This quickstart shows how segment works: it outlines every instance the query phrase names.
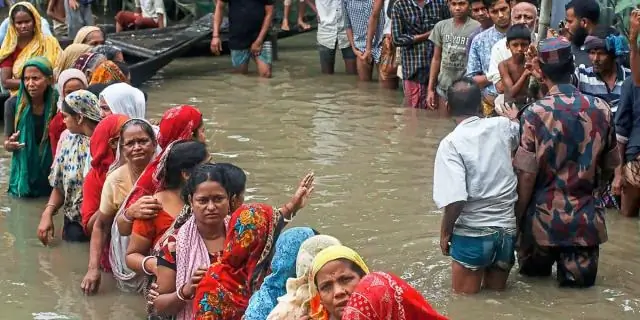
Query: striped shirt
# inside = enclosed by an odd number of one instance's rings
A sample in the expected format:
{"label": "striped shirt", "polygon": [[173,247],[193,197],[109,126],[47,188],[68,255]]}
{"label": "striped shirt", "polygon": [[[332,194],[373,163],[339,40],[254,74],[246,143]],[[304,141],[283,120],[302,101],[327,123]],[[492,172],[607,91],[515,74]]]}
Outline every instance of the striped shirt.
{"label": "striped shirt", "polygon": [[[355,48],[364,53],[366,49],[366,41],[369,19],[373,11],[373,0],[343,0],[345,12],[347,29],[351,29],[353,35]],[[375,63],[379,63],[381,55],[384,26],[385,20],[385,16],[381,15],[378,24],[372,45],[372,50],[371,55]]]}
{"label": "striped shirt", "polygon": [[621,96],[622,86],[626,79],[631,76],[631,70],[622,66],[617,63],[616,80],[613,88],[609,88],[605,82],[600,77],[597,73],[593,71],[593,67],[589,67],[581,66],[577,68],[575,72],[576,81],[576,87],[583,93],[589,95],[598,97],[610,104],[613,114],[617,111],[619,101]]}
{"label": "striped shirt", "polygon": [[445,20],[451,17],[447,4],[445,0],[427,0],[422,5],[414,0],[396,0],[392,8],[391,21],[392,19],[392,35],[393,41],[396,46],[401,47],[401,55],[403,79],[418,82],[422,84],[427,84],[429,76],[429,69],[433,53],[433,43],[428,40],[422,42],[414,43],[413,37],[427,32],[432,30],[437,22],[441,20]]}

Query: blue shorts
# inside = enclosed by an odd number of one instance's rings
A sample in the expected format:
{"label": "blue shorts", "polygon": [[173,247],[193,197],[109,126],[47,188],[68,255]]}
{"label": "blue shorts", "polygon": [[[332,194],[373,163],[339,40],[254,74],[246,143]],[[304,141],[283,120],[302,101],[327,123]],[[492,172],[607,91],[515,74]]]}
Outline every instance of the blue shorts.
{"label": "blue shorts", "polygon": [[[246,49],[242,50],[231,50],[231,58],[233,67],[239,67],[243,65],[248,64],[250,60],[253,56],[250,49]],[[272,65],[272,43],[269,41],[265,41],[262,46],[261,54],[255,57],[265,64]]]}
{"label": "blue shorts", "polygon": [[476,236],[453,234],[451,238],[450,254],[453,259],[468,269],[472,270],[476,270],[484,268],[497,268],[508,272],[513,266],[515,262],[515,252],[516,234],[515,230],[511,230],[491,227],[492,228],[483,228],[488,232],[482,232],[482,235]]}

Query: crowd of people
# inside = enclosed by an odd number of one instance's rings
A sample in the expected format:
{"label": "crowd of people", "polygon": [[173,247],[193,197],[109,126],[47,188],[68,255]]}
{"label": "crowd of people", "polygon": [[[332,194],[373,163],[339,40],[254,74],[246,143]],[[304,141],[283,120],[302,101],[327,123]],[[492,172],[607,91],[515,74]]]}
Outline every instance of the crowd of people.
{"label": "crowd of people", "polygon": [[0,51],[3,86],[13,94],[5,103],[5,151],[12,154],[8,194],[20,198],[48,197],[35,232],[44,246],[51,245],[56,233],[56,216],[62,213],[61,238],[67,242],[83,242],[89,245],[88,270],[78,287],[87,295],[98,294],[103,277],[113,277],[120,291],[141,293],[146,298],[148,314],[156,319],[356,319],[376,313],[375,319],[399,318],[443,319],[416,289],[392,273],[370,272],[362,257],[335,238],[308,227],[285,228],[306,205],[314,188],[314,173],[305,175],[289,202],[281,206],[244,202],[246,175],[242,169],[230,163],[213,163],[207,147],[202,113],[195,106],[183,105],[166,110],[157,125],[147,121],[147,94],[129,84],[129,74],[118,49],[104,44],[105,35],[97,27],[85,26],[77,32],[73,44],[62,50],[53,36],[44,31],[42,19],[35,7],[28,2],[17,2],[10,10],[8,27]]}
{"label": "crowd of people", "polygon": [[[62,240],[90,243],[88,270],[79,287],[87,296],[98,293],[104,271],[114,278],[121,291],[142,293],[148,301],[147,311],[155,318],[198,319],[443,319],[415,288],[391,273],[371,272],[362,258],[339,240],[307,227],[284,228],[308,202],[314,187],[314,174],[305,175],[287,204],[280,206],[243,202],[247,179],[242,169],[230,163],[213,163],[208,150],[202,113],[194,106],[184,105],[168,109],[156,125],[146,119],[147,94],[129,84],[130,74],[119,49],[104,44],[105,34],[95,26],[78,27],[73,43],[62,51],[46,22],[30,2],[18,2],[11,7],[0,47],[1,84],[11,95],[4,107],[4,149],[12,155],[8,193],[19,198],[48,197],[36,232],[43,245],[49,245],[55,233],[55,215],[63,213]],[[369,2],[318,0],[318,48],[323,73],[333,74],[336,50],[341,48],[347,72],[371,82],[375,66],[383,89],[396,89],[401,78],[407,107],[448,111],[458,122],[457,128],[440,142],[435,160],[433,198],[444,211],[440,244],[443,254],[452,256],[452,287],[455,292],[471,294],[487,289],[504,290],[517,255],[522,276],[550,276],[553,263],[558,265],[557,279],[561,286],[588,287],[596,282],[600,244],[607,240],[604,206],[618,207],[624,216],[636,216],[640,207],[640,140],[638,122],[640,103],[640,60],[638,49],[640,10],[632,11],[628,38],[600,23],[600,8],[595,0],[573,0],[567,5],[564,29],[551,30],[545,40],[535,33],[538,11],[532,1],[480,0],[377,0]],[[269,45],[265,43],[274,3],[268,0],[263,4],[249,0],[244,7],[229,4],[231,59],[243,73],[253,57],[261,76],[271,76]],[[213,21],[212,51],[219,53],[223,2],[218,1]],[[129,26],[128,13],[122,11],[119,24]],[[91,3],[71,1],[78,7]],[[307,28],[302,19],[297,26]]]}

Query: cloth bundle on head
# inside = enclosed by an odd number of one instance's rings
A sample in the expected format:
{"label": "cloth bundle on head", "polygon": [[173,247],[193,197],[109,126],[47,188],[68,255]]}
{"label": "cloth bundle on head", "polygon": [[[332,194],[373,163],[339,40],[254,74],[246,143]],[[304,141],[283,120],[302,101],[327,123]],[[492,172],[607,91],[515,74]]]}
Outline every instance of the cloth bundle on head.
{"label": "cloth bundle on head", "polygon": [[92,93],[86,90],[78,90],[71,93],[64,98],[65,103],[75,112],[78,114],[96,122],[100,122],[102,119],[101,110],[99,106],[99,102],[97,97]]}
{"label": "cloth bundle on head", "polygon": [[[41,17],[37,9],[30,2],[23,1],[14,4],[9,11],[9,17],[13,17],[13,13],[16,8],[21,6],[29,10],[34,19],[34,34],[32,40],[22,48],[15,60],[12,69],[12,73],[13,79],[21,79],[23,67],[26,61],[34,57],[44,57],[48,60],[50,65],[56,62],[61,50],[60,46],[56,38],[44,35],[42,31],[41,21]],[[0,48],[0,62],[13,54],[18,47],[18,33],[12,20]],[[17,90],[11,90],[12,95],[17,94]]]}
{"label": "cloth bundle on head", "polygon": [[313,261],[317,254],[327,247],[341,244],[339,240],[333,237],[326,235],[316,235],[303,242],[297,255],[296,262],[296,277],[289,278],[286,282],[286,294],[278,298],[278,303],[268,316],[266,320],[278,320],[299,319],[303,316],[307,315],[310,301],[312,296],[310,290],[309,279],[311,272]]}
{"label": "cloth bundle on head", "polygon": [[91,79],[92,75],[95,70],[99,65],[107,60],[105,56],[97,53],[88,52],[83,54],[73,63],[73,68],[81,70],[87,77],[87,79]]}
{"label": "cloth bundle on head", "polygon": [[106,83],[114,81],[126,82],[128,80],[126,76],[118,67],[113,61],[107,60],[99,65],[94,71],[91,77],[90,84],[102,83]]}
{"label": "cloth bundle on head", "polygon": [[318,289],[314,284],[317,273],[329,262],[340,259],[345,259],[352,262],[360,268],[366,275],[370,272],[366,264],[359,254],[352,249],[348,247],[340,245],[336,245],[324,249],[314,258],[313,265],[309,281],[313,297],[310,303],[310,317],[314,320],[329,320],[329,314],[321,304]]}
{"label": "cloth bundle on head", "polygon": [[72,67],[76,61],[81,55],[90,51],[92,47],[88,45],[84,44],[76,44],[74,43],[65,48],[59,56],[55,63],[54,73],[55,77],[59,77],[62,72]]}
{"label": "cloth bundle on head", "polygon": [[626,37],[622,35],[610,34],[604,39],[594,36],[587,36],[585,40],[584,49],[588,51],[594,49],[603,49],[613,55],[617,57],[621,57],[626,55],[630,52],[630,48]]}
{"label": "cloth bundle on head", "polygon": [[125,114],[133,118],[139,118],[144,119],[146,114],[146,101],[142,91],[126,83],[125,82],[113,84],[108,86],[100,93],[99,97],[105,101],[113,113]]}
{"label": "cloth bundle on head", "polygon": [[221,259],[210,266],[207,272],[199,284],[193,301],[194,319],[221,320],[240,320],[248,304],[250,296],[261,285],[268,270],[273,251],[273,245],[284,225],[283,217],[269,205],[263,204],[245,204],[233,213],[229,223],[229,229],[225,240],[224,249]]}
{"label": "cloth bundle on head", "polygon": [[114,46],[108,45],[99,45],[94,47],[93,46],[92,52],[102,54],[106,56],[108,60],[114,61],[117,56],[117,55],[121,53],[120,49]]}
{"label": "cloth bundle on head", "polygon": [[277,304],[278,298],[286,294],[286,285],[289,278],[295,277],[296,273],[296,258],[303,242],[315,235],[313,229],[305,227],[294,227],[283,232],[276,242],[274,255],[271,264],[271,274],[267,276],[259,290],[252,295],[244,316],[244,320],[265,320]]}
{"label": "cloth bundle on head", "polygon": [[122,115],[114,115],[106,116],[95,128],[90,140],[91,168],[83,183],[83,202],[81,208],[82,224],[85,228],[90,219],[98,210],[100,202],[102,189],[108,172],[110,167],[116,159],[116,151],[112,146],[113,140],[118,138],[122,127],[129,117]]}
{"label": "cloth bundle on head", "polygon": [[102,31],[99,27],[93,26],[85,26],[78,30],[73,42],[75,44],[84,44],[87,39],[88,35],[96,31],[102,32]]}
{"label": "cloth bundle on head", "polygon": [[374,272],[362,278],[355,290],[351,294],[348,304],[345,309],[342,316],[342,320],[407,320],[411,319],[430,320],[446,320],[447,318],[441,315],[431,307],[431,306],[419,292],[397,276],[391,274],[380,272]]}
{"label": "cloth bundle on head", "polygon": [[[35,197],[48,195],[51,189],[47,178],[53,161],[53,155],[48,134],[49,124],[55,113],[56,109],[57,92],[51,85],[47,86],[44,96],[44,108],[43,112],[44,120],[44,133],[42,137],[36,137],[34,128],[35,124],[32,111],[31,98],[22,78],[17,95],[14,124],[5,123],[5,125],[14,125],[14,132],[20,131],[18,141],[25,144],[22,149],[12,153],[9,188],[9,194],[20,197]],[[23,69],[34,66],[52,81],[53,69],[50,61],[44,57],[35,57],[26,61],[23,65]]]}

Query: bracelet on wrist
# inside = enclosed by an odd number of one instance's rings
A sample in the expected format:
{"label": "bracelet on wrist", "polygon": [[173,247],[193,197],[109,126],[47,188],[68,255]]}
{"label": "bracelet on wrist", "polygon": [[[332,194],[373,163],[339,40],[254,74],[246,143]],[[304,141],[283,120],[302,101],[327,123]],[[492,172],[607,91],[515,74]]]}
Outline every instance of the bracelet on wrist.
{"label": "bracelet on wrist", "polygon": [[146,275],[153,276],[154,274],[148,271],[145,266],[146,262],[152,258],[154,258],[154,256],[145,256],[147,257],[143,258],[141,265],[141,268],[142,270]]}
{"label": "bracelet on wrist", "polygon": [[135,221],[134,220],[128,217],[127,214],[127,210],[125,210],[122,215],[123,220],[127,223],[131,224]]}
{"label": "bracelet on wrist", "polygon": [[179,300],[186,302],[191,300],[195,297],[193,295],[189,297],[185,297],[182,290],[183,290],[186,284],[183,284],[177,291],[176,289],[176,294]]}

